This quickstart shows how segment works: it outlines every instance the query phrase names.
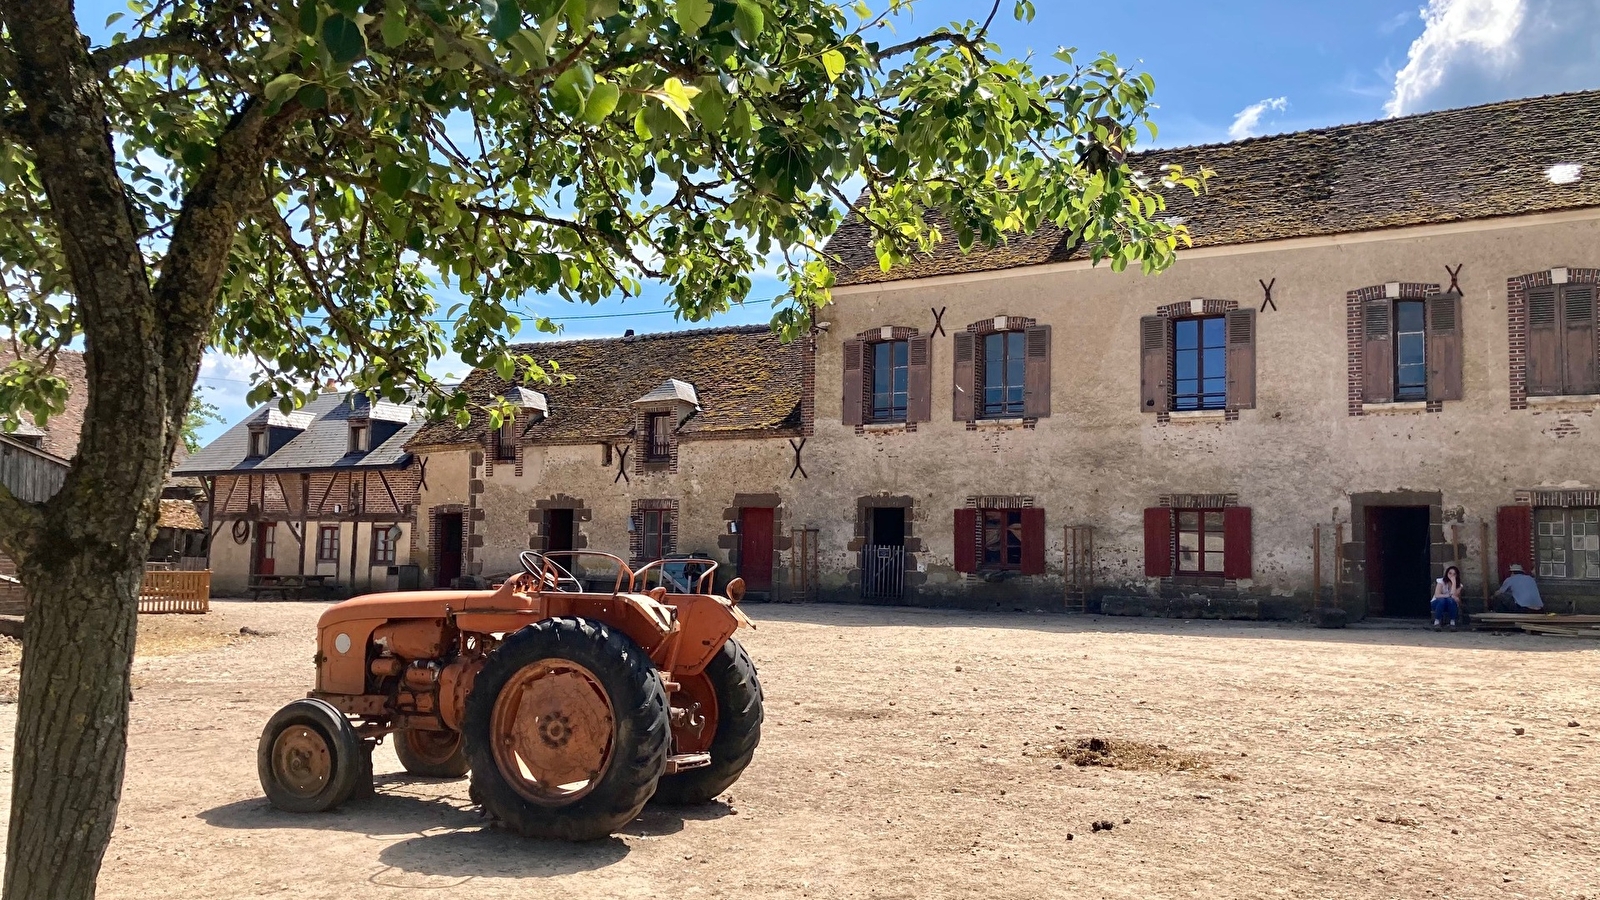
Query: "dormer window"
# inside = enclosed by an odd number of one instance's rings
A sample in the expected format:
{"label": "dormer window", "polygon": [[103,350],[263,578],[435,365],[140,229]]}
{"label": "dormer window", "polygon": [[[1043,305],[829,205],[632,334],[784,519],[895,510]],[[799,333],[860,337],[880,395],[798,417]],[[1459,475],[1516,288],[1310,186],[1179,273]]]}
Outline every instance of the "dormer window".
{"label": "dormer window", "polygon": [[517,453],[517,418],[513,415],[507,415],[503,419],[495,437],[495,458],[501,460],[515,460]]}
{"label": "dormer window", "polygon": [[371,450],[371,428],[367,422],[351,423],[349,430],[349,435],[347,453],[364,453]]}
{"label": "dormer window", "polygon": [[268,434],[266,428],[249,431],[249,439],[248,456],[252,458],[260,458],[268,455]]}
{"label": "dormer window", "polygon": [[671,455],[671,425],[672,413],[663,412],[649,414],[646,419],[646,462],[669,462]]}

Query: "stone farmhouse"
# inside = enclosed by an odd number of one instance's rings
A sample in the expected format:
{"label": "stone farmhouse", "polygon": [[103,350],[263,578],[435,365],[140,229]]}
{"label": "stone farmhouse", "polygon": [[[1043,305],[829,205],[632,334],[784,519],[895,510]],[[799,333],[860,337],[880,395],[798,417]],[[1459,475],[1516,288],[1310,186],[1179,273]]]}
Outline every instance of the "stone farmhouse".
{"label": "stone farmhouse", "polygon": [[[380,464],[416,485],[383,514],[404,533],[396,552],[421,567],[424,585],[512,571],[520,549],[600,549],[641,560],[677,553],[707,554],[769,596],[992,608],[1097,608],[1120,613],[1292,617],[1333,598],[1356,615],[1420,616],[1433,578],[1459,564],[1473,601],[1514,562],[1536,573],[1553,608],[1600,609],[1600,378],[1595,296],[1600,277],[1600,92],[1589,91],[1139,156],[1135,165],[1149,173],[1168,163],[1216,171],[1205,195],[1172,194],[1168,212],[1187,223],[1195,244],[1157,278],[1092,265],[1070,235],[1048,229],[969,256],[950,246],[886,273],[876,264],[867,227],[851,221],[829,243],[839,285],[812,339],[785,346],[760,328],[717,329],[527,346],[577,376],[569,384],[517,385],[478,370],[462,386],[478,400],[507,396],[519,415],[493,432],[482,414],[464,429],[443,421],[390,437]],[[216,509],[246,522],[259,517],[243,498],[318,494],[292,485],[250,487]]]}

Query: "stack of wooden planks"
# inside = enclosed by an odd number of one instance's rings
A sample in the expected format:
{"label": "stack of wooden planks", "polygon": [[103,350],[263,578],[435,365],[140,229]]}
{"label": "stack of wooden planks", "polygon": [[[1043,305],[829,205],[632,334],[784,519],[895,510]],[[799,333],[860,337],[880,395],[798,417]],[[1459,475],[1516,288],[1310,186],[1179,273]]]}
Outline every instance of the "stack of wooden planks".
{"label": "stack of wooden planks", "polygon": [[1536,613],[1478,613],[1471,616],[1473,627],[1479,630],[1519,630],[1526,633],[1556,636],[1600,639],[1600,615],[1567,615]]}

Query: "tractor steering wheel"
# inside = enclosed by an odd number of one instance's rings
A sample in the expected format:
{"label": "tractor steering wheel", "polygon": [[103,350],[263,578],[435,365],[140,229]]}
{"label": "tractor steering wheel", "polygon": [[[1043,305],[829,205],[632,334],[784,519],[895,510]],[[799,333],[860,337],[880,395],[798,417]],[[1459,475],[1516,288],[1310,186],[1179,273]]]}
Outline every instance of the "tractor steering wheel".
{"label": "tractor steering wheel", "polygon": [[539,589],[543,591],[574,592],[583,592],[583,584],[559,564],[536,551],[528,550],[519,554],[519,560],[526,572],[538,579]]}

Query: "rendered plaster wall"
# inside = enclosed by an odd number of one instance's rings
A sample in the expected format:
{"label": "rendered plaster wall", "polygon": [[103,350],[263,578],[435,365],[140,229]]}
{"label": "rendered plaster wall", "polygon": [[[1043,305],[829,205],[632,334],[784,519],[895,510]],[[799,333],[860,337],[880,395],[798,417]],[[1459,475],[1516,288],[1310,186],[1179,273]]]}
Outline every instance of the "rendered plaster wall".
{"label": "rendered plaster wall", "polygon": [[[492,474],[470,461],[480,450],[430,451],[427,486],[422,493],[422,516],[439,504],[459,503],[481,511],[473,522],[470,571],[486,577],[520,570],[517,554],[533,546],[543,524],[544,507],[573,508],[579,548],[614,554],[631,561],[629,523],[635,501],[678,501],[676,553],[705,553],[724,565],[719,581],[731,577],[738,542],[726,526],[739,494],[769,495],[755,502],[770,503],[776,494],[774,581],[783,582],[788,540],[785,511],[798,491],[811,483],[799,477],[788,479],[795,455],[784,438],[681,441],[676,472],[635,472],[630,458],[625,477],[618,478],[618,453],[606,464],[601,444],[523,446],[521,475],[510,461],[495,461]],[[431,559],[424,549],[418,549],[419,559]]]}
{"label": "rendered plaster wall", "polygon": [[[349,522],[310,520],[306,525],[307,541],[304,560],[304,574],[329,575],[345,593],[361,593],[385,589],[388,565],[371,565],[373,527],[386,528],[395,523]],[[234,542],[231,532],[232,522],[225,522],[211,543],[209,564],[212,571],[212,592],[218,596],[242,596],[248,589],[254,543],[254,534],[242,544]],[[300,574],[300,545],[287,522],[278,522],[275,529],[273,558],[275,575]],[[323,524],[340,528],[338,563],[317,560],[317,540]],[[411,563],[410,542],[413,524],[399,521],[402,536],[396,550],[396,566]]]}
{"label": "rendered plaster wall", "polygon": [[[1435,539],[1448,541],[1459,524],[1462,563],[1472,592],[1481,574],[1480,527],[1521,488],[1600,485],[1600,426],[1592,412],[1513,410],[1509,402],[1507,278],[1556,267],[1600,267],[1600,224],[1591,219],[1419,236],[1398,231],[1382,240],[1327,241],[1219,256],[1192,255],[1157,277],[1085,267],[1064,271],[1014,270],[975,278],[845,289],[820,316],[830,324],[818,343],[816,433],[807,447],[810,481],[794,518],[820,527],[824,584],[848,597],[852,508],[867,494],[910,495],[915,503],[928,573],[912,602],[1037,605],[1061,601],[1065,526],[1094,526],[1096,583],[1105,591],[1156,593],[1162,586],[1143,575],[1143,511],[1168,493],[1232,494],[1253,511],[1253,579],[1230,587],[1255,596],[1310,597],[1313,525],[1324,525],[1322,584],[1333,580],[1333,524],[1352,522],[1351,495],[1428,491],[1441,497]],[[1030,317],[1053,327],[1051,414],[1032,429],[952,422],[952,340],[946,334],[933,338],[933,419],[911,431],[860,434],[841,423],[841,342],[871,328],[909,325],[928,335],[941,308],[947,334],[999,315]],[[1347,410],[1346,291],[1394,282],[1450,283],[1445,267],[1461,265],[1464,400],[1445,403],[1438,413],[1351,416]],[[1140,409],[1139,319],[1165,304],[1205,297],[1261,308],[1265,280],[1275,301],[1257,320],[1257,404],[1225,424],[1162,424]],[[953,571],[953,513],[970,495],[1028,495],[1045,510],[1050,574],[994,584]]]}

